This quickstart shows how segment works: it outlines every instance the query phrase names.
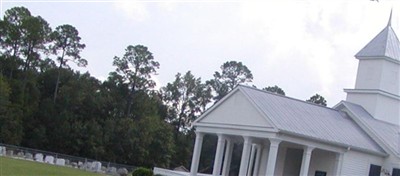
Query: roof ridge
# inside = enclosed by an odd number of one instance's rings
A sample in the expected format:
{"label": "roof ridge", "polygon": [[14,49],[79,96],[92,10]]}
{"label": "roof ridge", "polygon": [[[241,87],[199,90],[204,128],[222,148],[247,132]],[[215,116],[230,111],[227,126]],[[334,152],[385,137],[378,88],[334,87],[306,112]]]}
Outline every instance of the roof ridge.
{"label": "roof ridge", "polygon": [[306,101],[307,100],[302,100],[295,98],[284,95],[279,94],[264,90],[263,90],[253,87],[245,85],[238,85],[241,86],[245,88],[254,89],[252,90],[258,91],[272,95],[281,97],[289,99],[300,102],[305,103],[316,106],[329,109],[332,110],[337,111],[339,111],[335,109],[330,107],[321,105]]}

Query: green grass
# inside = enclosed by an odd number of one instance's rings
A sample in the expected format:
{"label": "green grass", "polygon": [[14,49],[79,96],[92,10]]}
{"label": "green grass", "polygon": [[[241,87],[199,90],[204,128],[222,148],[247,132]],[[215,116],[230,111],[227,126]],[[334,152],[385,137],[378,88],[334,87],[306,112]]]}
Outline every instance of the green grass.
{"label": "green grass", "polygon": [[16,159],[5,157],[0,157],[0,176],[105,176],[101,174],[88,172],[77,169],[66,167],[53,165],[31,161]]}

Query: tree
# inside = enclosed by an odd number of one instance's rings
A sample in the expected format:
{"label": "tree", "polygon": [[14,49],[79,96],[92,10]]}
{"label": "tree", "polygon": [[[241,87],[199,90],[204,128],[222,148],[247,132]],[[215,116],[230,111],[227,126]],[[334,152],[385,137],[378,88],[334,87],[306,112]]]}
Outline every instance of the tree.
{"label": "tree", "polygon": [[221,68],[221,72],[217,72],[217,70],[214,74],[214,79],[207,81],[207,84],[211,86],[214,91],[215,91],[216,95],[213,99],[217,101],[221,99],[230,91],[238,85],[242,83],[250,82],[253,80],[253,76],[251,72],[242,62],[230,61],[229,62],[225,62],[220,68]]}
{"label": "tree", "polygon": [[169,121],[174,124],[175,128],[177,132],[181,131],[186,132],[188,131],[191,124],[194,119],[203,112],[204,112],[207,105],[210,101],[212,96],[210,88],[201,82],[201,78],[196,78],[189,70],[184,76],[179,73],[175,76],[175,80],[171,83],[168,83],[167,86],[162,88],[163,95],[163,99],[168,106],[169,104]]}
{"label": "tree", "polygon": [[320,105],[325,106],[327,106],[327,102],[324,97],[318,94],[316,94],[311,97],[309,97],[311,98],[305,101],[310,102]]}
{"label": "tree", "polygon": [[130,45],[126,49],[126,51],[122,58],[115,56],[114,59],[113,65],[117,67],[116,70],[117,73],[122,76],[123,80],[128,84],[130,90],[127,101],[127,105],[126,116],[131,116],[131,109],[134,96],[136,91],[147,91],[152,88],[156,87],[156,84],[151,78],[152,75],[156,74],[156,69],[159,69],[159,64],[156,60],[155,62],[152,53],[148,49],[148,48],[142,45],[138,45],[134,46]]}
{"label": "tree", "polygon": [[285,94],[284,90],[279,87],[276,85],[274,86],[269,86],[262,89],[263,90],[271,92],[282,95],[286,95]]}
{"label": "tree", "polygon": [[9,96],[11,92],[10,88],[7,82],[1,74],[0,75],[0,141],[1,143],[5,143],[19,145],[22,139],[23,135],[22,118],[21,120],[22,115],[20,110],[9,101]]}
{"label": "tree", "polygon": [[46,52],[45,44],[47,44],[50,40],[49,36],[51,29],[48,24],[42,17],[38,16],[32,16],[29,10],[23,7],[15,7],[6,11],[1,25],[1,31],[5,33],[1,35],[2,48],[7,55],[14,57],[18,57],[22,54],[25,58],[24,67],[23,66],[24,71],[30,68],[31,65],[36,63],[38,59],[39,51]]}
{"label": "tree", "polygon": [[61,70],[62,66],[67,66],[67,62],[70,60],[74,62],[79,66],[86,66],[88,61],[80,57],[80,52],[85,48],[85,44],[80,43],[81,38],[77,29],[70,25],[67,24],[56,27],[55,31],[51,33],[51,38],[54,43],[50,48],[53,54],[57,55],[60,53],[62,54],[56,58],[59,63],[58,70],[58,74],[55,88],[54,93],[54,97],[53,102],[56,103],[57,94],[59,86]]}

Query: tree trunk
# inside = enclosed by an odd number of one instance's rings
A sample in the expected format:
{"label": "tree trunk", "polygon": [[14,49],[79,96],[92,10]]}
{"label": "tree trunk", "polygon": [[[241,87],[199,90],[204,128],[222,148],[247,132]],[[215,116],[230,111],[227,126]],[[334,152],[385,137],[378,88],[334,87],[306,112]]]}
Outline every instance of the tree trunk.
{"label": "tree trunk", "polygon": [[54,105],[56,103],[56,99],[58,94],[59,85],[61,73],[62,65],[64,64],[63,61],[64,63],[63,57],[64,59],[65,50],[63,50],[62,56],[60,60],[60,64],[58,70],[58,74],[56,84],[54,94],[53,101]]}

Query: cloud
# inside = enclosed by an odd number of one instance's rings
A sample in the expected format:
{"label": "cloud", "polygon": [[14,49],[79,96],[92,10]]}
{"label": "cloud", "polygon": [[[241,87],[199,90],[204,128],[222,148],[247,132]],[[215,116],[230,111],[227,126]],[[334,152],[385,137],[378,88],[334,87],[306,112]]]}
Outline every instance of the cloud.
{"label": "cloud", "polygon": [[144,1],[132,0],[118,0],[114,2],[114,6],[116,10],[122,13],[126,17],[135,21],[139,21],[140,22],[145,20],[149,17],[149,13],[147,9],[146,5]]}

